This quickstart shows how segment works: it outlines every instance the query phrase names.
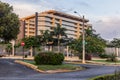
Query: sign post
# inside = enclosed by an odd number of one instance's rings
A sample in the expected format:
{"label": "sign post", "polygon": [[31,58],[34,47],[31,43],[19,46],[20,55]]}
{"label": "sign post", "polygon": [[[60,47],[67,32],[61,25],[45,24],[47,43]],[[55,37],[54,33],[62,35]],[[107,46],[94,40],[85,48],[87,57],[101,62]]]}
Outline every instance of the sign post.
{"label": "sign post", "polygon": [[23,42],[21,42],[22,49],[23,53],[23,61],[24,59],[24,47],[25,43]]}

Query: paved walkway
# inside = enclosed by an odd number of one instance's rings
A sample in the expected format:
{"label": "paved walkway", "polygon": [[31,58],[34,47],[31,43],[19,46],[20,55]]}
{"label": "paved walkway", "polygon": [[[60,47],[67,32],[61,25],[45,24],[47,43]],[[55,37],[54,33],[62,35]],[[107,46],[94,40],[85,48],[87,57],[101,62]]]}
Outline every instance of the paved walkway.
{"label": "paved walkway", "polygon": [[95,65],[79,64],[77,65],[80,66],[87,67],[88,69],[82,71],[70,72],[64,73],[48,74],[39,73],[31,69],[19,64],[14,63],[14,60],[12,59],[0,59],[0,80],[87,80],[89,78],[94,77],[100,75],[113,73],[115,70],[116,69],[120,68],[120,67],[114,66],[105,66]]}

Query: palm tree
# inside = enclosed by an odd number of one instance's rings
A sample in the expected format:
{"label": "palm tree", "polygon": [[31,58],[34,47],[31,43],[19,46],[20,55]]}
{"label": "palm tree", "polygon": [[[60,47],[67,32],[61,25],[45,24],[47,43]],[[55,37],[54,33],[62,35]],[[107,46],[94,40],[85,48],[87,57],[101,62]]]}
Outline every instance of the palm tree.
{"label": "palm tree", "polygon": [[57,27],[55,27],[52,33],[52,35],[56,38],[58,42],[57,41],[58,48],[58,52],[60,52],[60,40],[62,37],[63,36],[67,37],[66,32],[65,34],[66,29],[61,27],[61,25],[59,24],[57,24]]}
{"label": "palm tree", "polygon": [[46,48],[47,44],[49,44],[49,42],[52,42],[52,36],[49,30],[44,30],[46,31],[40,31],[42,36],[43,42],[43,46],[44,44]]}

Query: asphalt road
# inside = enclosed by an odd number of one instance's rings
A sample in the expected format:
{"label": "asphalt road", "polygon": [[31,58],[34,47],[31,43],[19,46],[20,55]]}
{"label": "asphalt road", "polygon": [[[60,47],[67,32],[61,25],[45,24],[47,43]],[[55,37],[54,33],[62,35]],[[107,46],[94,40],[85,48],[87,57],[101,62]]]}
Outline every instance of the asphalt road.
{"label": "asphalt road", "polygon": [[120,68],[120,67],[112,66],[107,66],[91,65],[77,65],[79,66],[83,66],[88,68],[88,69],[81,71],[71,72],[63,73],[49,74],[45,74],[39,73],[31,69],[26,67],[19,64],[14,63],[14,60],[10,59],[0,59],[0,80],[87,80],[89,78],[94,77],[100,75],[113,73],[116,69]]}

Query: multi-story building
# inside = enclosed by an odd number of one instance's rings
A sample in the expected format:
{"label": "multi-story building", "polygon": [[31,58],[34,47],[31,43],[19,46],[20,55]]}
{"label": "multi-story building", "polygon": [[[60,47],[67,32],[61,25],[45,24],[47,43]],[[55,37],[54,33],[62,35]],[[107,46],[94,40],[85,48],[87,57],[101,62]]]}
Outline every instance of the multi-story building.
{"label": "multi-story building", "polygon": [[41,13],[36,13],[33,15],[22,18],[20,20],[21,25],[20,30],[20,34],[18,35],[18,39],[23,39],[21,38],[26,37],[40,35],[40,30],[51,30],[49,31],[54,30],[52,29],[58,25],[56,24],[60,24],[62,28],[63,27],[67,29],[66,33],[69,38],[71,37],[75,39],[80,38],[78,37],[82,34],[82,30],[83,22],[84,21],[84,28],[86,29],[92,26],[88,23],[90,21],[87,19],[82,20],[84,19],[81,17],[79,17],[68,14],[61,12],[60,12],[53,10],[48,10],[50,11],[46,11]]}

